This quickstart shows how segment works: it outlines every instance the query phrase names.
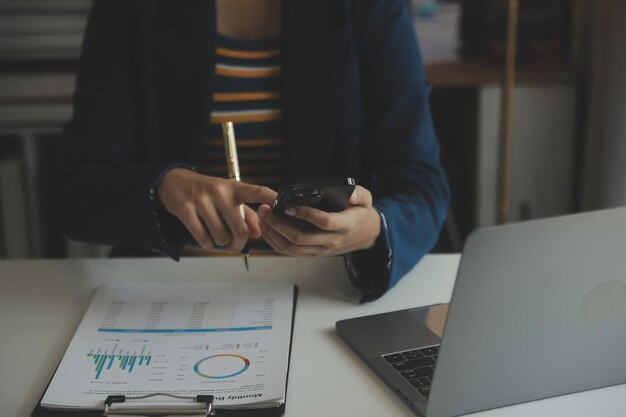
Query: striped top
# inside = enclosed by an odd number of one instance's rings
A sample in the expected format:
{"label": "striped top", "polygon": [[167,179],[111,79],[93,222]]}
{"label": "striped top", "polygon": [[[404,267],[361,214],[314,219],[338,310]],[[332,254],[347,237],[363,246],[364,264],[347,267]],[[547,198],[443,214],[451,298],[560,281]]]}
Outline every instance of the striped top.
{"label": "striped top", "polygon": [[247,41],[230,38],[218,34],[217,41],[213,102],[209,135],[200,167],[201,172],[211,176],[228,177],[227,172],[221,123],[232,120],[234,126],[242,181],[262,185],[266,185],[274,189],[288,181],[288,161],[287,146],[281,132],[281,58],[280,39]]}

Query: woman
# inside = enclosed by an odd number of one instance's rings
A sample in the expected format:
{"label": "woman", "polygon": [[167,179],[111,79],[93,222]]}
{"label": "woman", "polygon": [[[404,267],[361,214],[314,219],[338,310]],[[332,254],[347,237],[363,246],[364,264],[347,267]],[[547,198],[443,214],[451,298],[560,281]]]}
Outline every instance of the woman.
{"label": "woman", "polygon": [[[67,160],[61,173],[61,198],[66,234],[76,239],[109,244],[177,258],[178,249],[192,240],[205,249],[224,245],[228,251],[240,251],[249,238],[261,237],[278,252],[288,255],[343,255],[352,283],[363,292],[362,302],[376,299],[397,282],[434,245],[449,204],[448,185],[439,163],[439,151],[428,108],[428,87],[406,3],[401,0],[269,0],[161,1],[95,0],[85,37],[75,96],[74,117],[66,128]],[[345,212],[327,213],[301,206],[288,214],[311,221],[318,228],[300,228],[269,210],[276,193],[263,185],[349,176],[357,179],[358,186]],[[219,178],[225,171],[223,154],[218,152],[220,122],[229,118],[235,122],[244,184]],[[260,204],[256,211],[247,206],[245,222],[236,208],[242,203]]]}

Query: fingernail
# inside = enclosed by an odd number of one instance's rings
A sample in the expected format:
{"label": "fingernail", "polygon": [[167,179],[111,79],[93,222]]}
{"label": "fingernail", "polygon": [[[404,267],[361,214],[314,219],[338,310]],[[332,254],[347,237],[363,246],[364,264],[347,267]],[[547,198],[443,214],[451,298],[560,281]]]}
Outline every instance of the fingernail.
{"label": "fingernail", "polygon": [[296,209],[292,207],[290,207],[285,209],[285,213],[292,216],[296,214]]}

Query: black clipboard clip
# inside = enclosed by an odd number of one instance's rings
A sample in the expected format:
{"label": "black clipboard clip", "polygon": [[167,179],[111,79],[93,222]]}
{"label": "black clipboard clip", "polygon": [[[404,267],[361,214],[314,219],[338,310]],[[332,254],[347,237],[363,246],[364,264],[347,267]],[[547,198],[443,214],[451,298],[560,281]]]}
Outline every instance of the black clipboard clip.
{"label": "black clipboard clip", "polygon": [[[216,415],[213,407],[214,395],[181,396],[167,393],[154,393],[140,396],[109,395],[104,402],[105,407],[103,417],[116,416],[166,416],[170,415],[207,417]],[[170,406],[161,408],[145,407],[130,407],[119,406],[119,404],[126,404],[133,401],[143,400],[160,396],[187,401],[191,401],[196,404],[185,403],[181,403],[182,407]]]}

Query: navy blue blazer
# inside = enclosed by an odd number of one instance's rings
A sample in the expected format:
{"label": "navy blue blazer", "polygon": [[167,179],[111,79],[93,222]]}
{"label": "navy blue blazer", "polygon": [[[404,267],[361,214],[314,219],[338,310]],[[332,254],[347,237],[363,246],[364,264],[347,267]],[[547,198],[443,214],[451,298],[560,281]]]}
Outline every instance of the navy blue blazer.
{"label": "navy blue blazer", "polygon": [[[439,162],[439,150],[428,106],[429,91],[411,19],[404,0],[285,0],[283,15],[283,132],[288,144],[291,178],[298,181],[351,176],[371,191],[386,226],[376,249],[346,255],[346,265],[353,284],[363,291],[363,301],[375,299],[391,287],[433,247],[445,217],[450,199],[447,181]],[[198,164],[210,121],[215,41],[215,2],[203,0],[95,0],[85,36],[74,99],[74,115],[66,127],[66,160],[60,174],[59,193],[64,230],[73,239],[121,246],[176,257],[176,250],[191,239],[180,222],[166,212],[153,216],[155,207],[149,191],[159,176],[172,163]]]}

